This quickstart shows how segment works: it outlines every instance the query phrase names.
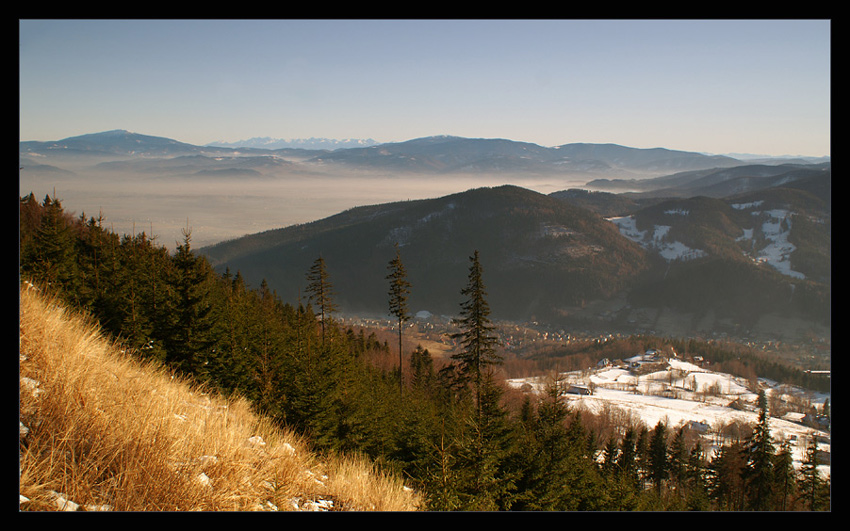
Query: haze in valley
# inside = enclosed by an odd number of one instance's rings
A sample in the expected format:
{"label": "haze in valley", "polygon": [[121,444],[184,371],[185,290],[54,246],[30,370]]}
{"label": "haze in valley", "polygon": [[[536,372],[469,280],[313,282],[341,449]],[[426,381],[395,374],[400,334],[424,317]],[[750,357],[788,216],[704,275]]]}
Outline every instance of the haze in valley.
{"label": "haze in valley", "polygon": [[43,172],[27,169],[21,172],[20,189],[22,194],[33,192],[40,201],[47,194],[58,197],[68,211],[88,218],[102,215],[105,225],[119,233],[130,234],[142,232],[156,236],[161,244],[173,250],[175,242],[182,242],[184,229],[190,227],[193,247],[197,248],[240,236],[322,219],[353,207],[398,201],[433,198],[484,186],[515,184],[543,193],[584,185],[584,181],[559,178],[531,177],[504,178],[478,175],[422,176],[402,176],[360,171],[347,173],[340,170],[329,173],[284,173],[259,177],[213,178],[174,175],[154,176],[147,174],[100,172],[87,168],[76,168],[77,175],[57,176],[56,172]]}

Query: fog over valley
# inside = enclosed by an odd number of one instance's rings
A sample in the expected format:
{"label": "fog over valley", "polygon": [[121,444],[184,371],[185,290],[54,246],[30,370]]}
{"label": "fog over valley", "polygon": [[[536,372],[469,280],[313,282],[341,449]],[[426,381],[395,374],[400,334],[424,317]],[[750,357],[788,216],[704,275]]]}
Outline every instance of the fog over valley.
{"label": "fog over valley", "polygon": [[515,184],[543,193],[582,186],[584,181],[459,175],[439,176],[392,176],[381,174],[366,175],[362,172],[327,174],[286,174],[277,176],[245,177],[152,176],[141,174],[106,173],[102,175],[84,174],[54,178],[43,172],[21,171],[20,184],[21,196],[31,192],[40,200],[46,195],[59,197],[67,211],[90,218],[102,214],[105,225],[120,234],[144,233],[156,236],[161,244],[171,249],[183,239],[182,233],[188,225],[192,233],[192,245],[197,248],[240,236],[322,219],[353,207],[399,201],[432,198],[484,186]]}

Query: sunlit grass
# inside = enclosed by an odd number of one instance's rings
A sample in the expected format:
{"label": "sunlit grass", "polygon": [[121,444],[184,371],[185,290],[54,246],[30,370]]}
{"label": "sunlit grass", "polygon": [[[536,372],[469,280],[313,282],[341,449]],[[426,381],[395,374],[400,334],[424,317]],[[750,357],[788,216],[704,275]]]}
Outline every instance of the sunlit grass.
{"label": "sunlit grass", "polygon": [[404,511],[417,509],[417,497],[396,478],[380,473],[367,461],[354,458],[318,458],[308,450],[306,442],[254,413],[248,402],[237,397],[222,397],[191,382],[177,378],[159,366],[143,363],[122,352],[117,344],[102,337],[95,325],[24,284],[20,296],[20,488],[21,510],[212,511],[294,510],[301,509]]}

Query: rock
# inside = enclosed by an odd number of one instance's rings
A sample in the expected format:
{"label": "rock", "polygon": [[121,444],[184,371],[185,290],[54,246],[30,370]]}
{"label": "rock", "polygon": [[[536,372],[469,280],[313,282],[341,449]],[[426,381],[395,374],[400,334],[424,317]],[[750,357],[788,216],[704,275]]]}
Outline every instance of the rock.
{"label": "rock", "polygon": [[65,494],[51,491],[55,505],[61,511],[77,511],[80,506],[72,501],[68,500]]}

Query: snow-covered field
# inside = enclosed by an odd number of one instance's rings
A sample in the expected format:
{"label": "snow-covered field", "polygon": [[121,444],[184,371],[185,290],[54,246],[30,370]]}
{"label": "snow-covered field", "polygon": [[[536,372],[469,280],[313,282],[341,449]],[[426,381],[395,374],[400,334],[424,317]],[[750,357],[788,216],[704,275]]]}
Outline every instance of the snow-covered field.
{"label": "snow-covered field", "polygon": [[[627,414],[629,418],[639,418],[650,430],[661,420],[672,430],[690,422],[706,424],[709,430],[703,434],[704,448],[711,451],[725,442],[720,434],[723,427],[737,422],[754,425],[758,422],[757,394],[747,388],[746,381],[731,375],[713,372],[692,363],[672,358],[657,363],[658,370],[638,375],[627,367],[607,367],[562,374],[565,385],[581,386],[592,391],[591,395],[565,394],[572,405],[588,412],[599,412],[606,408],[613,408]],[[774,442],[790,441],[796,468],[800,466],[812,436],[821,435],[821,441],[828,441],[829,434],[787,419],[794,416],[790,415],[786,418],[769,418],[769,425]],[[508,380],[509,385],[539,392],[546,386],[546,380],[541,378]],[[770,381],[760,380],[759,385],[768,393],[807,393],[803,390],[781,387]],[[820,408],[827,396],[808,392],[812,404]],[[639,355],[624,361],[628,364],[640,363],[646,355]],[[829,453],[830,442],[818,442],[818,449]],[[744,405],[743,409],[730,407],[738,398]],[[830,473],[830,465],[822,465],[821,470],[825,475]]]}

